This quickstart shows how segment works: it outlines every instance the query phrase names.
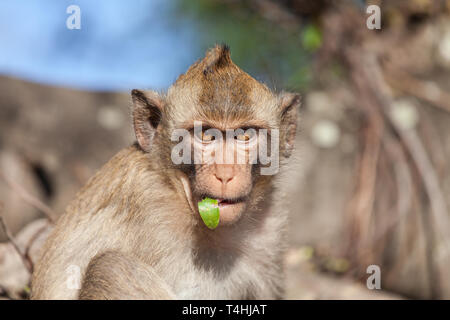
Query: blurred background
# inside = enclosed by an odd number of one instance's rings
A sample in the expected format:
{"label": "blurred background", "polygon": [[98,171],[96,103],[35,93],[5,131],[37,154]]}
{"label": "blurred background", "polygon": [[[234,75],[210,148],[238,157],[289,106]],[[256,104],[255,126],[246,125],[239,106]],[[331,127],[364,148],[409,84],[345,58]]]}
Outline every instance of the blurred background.
{"label": "blurred background", "polygon": [[[134,88],[164,90],[211,46],[224,42],[230,46],[233,61],[254,77],[276,90],[283,89],[300,92],[303,97],[299,136],[286,190],[286,203],[290,209],[289,248],[285,258],[287,274],[286,299],[387,299],[405,298],[450,299],[450,165],[450,0],[341,1],[325,0],[209,0],[135,1],[101,0],[42,1],[25,0],[0,2],[0,216],[0,298],[27,298],[29,293],[29,275],[39,248],[52,224],[82,185],[114,154],[134,141],[129,114],[130,90]],[[381,290],[369,290],[366,285],[369,265],[377,265],[381,271]],[[365,10],[371,3],[381,7],[381,29],[370,30],[366,23],[372,14]],[[71,4],[80,7],[80,29],[68,29],[67,21],[74,12],[66,11]]]}

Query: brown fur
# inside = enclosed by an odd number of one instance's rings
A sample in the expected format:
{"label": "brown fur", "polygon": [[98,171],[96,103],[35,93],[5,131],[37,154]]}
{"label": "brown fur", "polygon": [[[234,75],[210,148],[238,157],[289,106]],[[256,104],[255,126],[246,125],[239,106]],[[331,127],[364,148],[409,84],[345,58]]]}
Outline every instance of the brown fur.
{"label": "brown fur", "polygon": [[[70,204],[43,248],[41,259],[36,266],[32,281],[32,299],[165,299],[169,298],[206,299],[279,298],[282,294],[282,268],[281,259],[284,248],[284,228],[286,224],[286,213],[274,207],[276,194],[274,176],[259,176],[251,165],[238,169],[232,166],[230,173],[223,167],[205,165],[186,168],[171,164],[170,151],[173,144],[169,139],[171,130],[185,126],[194,120],[201,120],[214,124],[219,128],[241,127],[256,122],[268,128],[279,128],[281,132],[281,148],[285,157],[289,155],[296,123],[297,95],[282,94],[278,96],[233,64],[227,47],[217,46],[179,78],[165,95],[134,90],[132,95],[134,103],[133,118],[138,143],[118,153],[93,177]],[[207,230],[196,210],[197,197],[203,190],[216,190],[217,197],[246,194],[245,211],[239,211],[229,224],[220,225],[216,230]],[[68,276],[66,270],[71,264],[80,268],[80,289],[71,289],[66,285]],[[225,175],[231,175],[228,183],[223,179],[217,180]]]}

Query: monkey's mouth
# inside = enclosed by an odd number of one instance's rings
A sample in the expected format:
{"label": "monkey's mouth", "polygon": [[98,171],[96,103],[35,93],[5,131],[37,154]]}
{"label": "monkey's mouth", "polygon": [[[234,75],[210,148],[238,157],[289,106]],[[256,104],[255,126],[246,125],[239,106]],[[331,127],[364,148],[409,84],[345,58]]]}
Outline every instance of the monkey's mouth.
{"label": "monkey's mouth", "polygon": [[234,205],[239,204],[245,202],[247,197],[243,197],[223,198],[216,197],[212,195],[204,194],[203,196],[202,194],[202,199],[206,198],[206,197],[217,200],[218,202],[219,209],[221,208],[225,208],[225,207]]}
{"label": "monkey's mouth", "polygon": [[244,202],[244,199],[242,198],[217,198],[215,199],[219,202],[218,203],[219,208],[223,208],[224,207],[236,204],[243,202]]}
{"label": "monkey's mouth", "polygon": [[248,195],[241,197],[218,197],[211,194],[203,194],[201,199],[208,198],[217,200],[217,204],[219,209],[220,219],[219,225],[228,225],[238,220],[241,215],[247,206],[246,203],[248,200]]}

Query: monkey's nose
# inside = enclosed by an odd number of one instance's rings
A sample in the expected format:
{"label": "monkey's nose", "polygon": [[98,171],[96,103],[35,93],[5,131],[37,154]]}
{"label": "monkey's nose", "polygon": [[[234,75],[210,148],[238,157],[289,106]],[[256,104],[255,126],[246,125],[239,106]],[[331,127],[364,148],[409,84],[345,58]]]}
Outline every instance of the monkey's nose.
{"label": "monkey's nose", "polygon": [[224,186],[231,181],[234,177],[234,171],[232,165],[217,165],[216,167],[216,171],[214,175],[215,175],[216,179],[220,181]]}
{"label": "monkey's nose", "polygon": [[233,179],[233,177],[220,177],[216,175],[215,176],[217,179],[218,180],[224,185],[225,185]]}

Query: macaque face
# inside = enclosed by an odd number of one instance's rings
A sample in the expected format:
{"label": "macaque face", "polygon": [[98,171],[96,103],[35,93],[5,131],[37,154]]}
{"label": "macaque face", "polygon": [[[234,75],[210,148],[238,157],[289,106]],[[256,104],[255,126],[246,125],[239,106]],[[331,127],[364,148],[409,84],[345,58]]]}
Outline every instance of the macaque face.
{"label": "macaque face", "polygon": [[158,154],[162,166],[167,166],[169,160],[172,168],[181,173],[180,178],[192,211],[198,214],[198,203],[207,197],[218,200],[220,215],[219,226],[232,224],[238,221],[250,204],[255,204],[262,197],[264,188],[268,189],[270,178],[262,178],[278,173],[279,157],[289,157],[295,136],[299,95],[287,93],[276,94],[236,66],[231,60],[229,50],[226,46],[217,46],[208,52],[204,59],[191,66],[186,73],[180,76],[164,95],[133,90],[132,95],[134,104],[133,117],[137,140],[143,151]]}
{"label": "macaque face", "polygon": [[[260,198],[261,192],[252,192],[259,179],[271,180],[260,176],[265,175],[272,175],[278,171],[279,142],[278,137],[279,127],[269,127],[269,123],[280,123],[280,113],[277,111],[265,113],[265,120],[256,116],[256,113],[251,116],[238,119],[227,115],[226,108],[215,107],[214,111],[207,114],[193,113],[189,119],[174,123],[170,126],[185,133],[176,134],[174,140],[178,142],[178,137],[182,137],[181,148],[173,148],[172,157],[179,154],[179,150],[182,149],[182,154],[188,156],[180,166],[188,169],[189,183],[185,188],[190,188],[185,192],[191,201],[191,208],[199,214],[197,204],[205,198],[217,199],[220,213],[220,219],[219,226],[229,225],[237,222],[244,212]],[[260,172],[275,163],[275,172],[266,174]],[[174,163],[181,163],[175,159]]]}
{"label": "macaque face", "polygon": [[198,160],[199,164],[195,164],[195,176],[192,182],[193,203],[197,203],[206,197],[217,200],[220,212],[220,225],[230,224],[236,222],[246,208],[253,187],[252,166],[257,161],[258,139],[258,132],[256,128],[228,128],[224,131],[219,129],[202,125],[201,127],[195,127],[192,131],[192,142],[194,158]]}

